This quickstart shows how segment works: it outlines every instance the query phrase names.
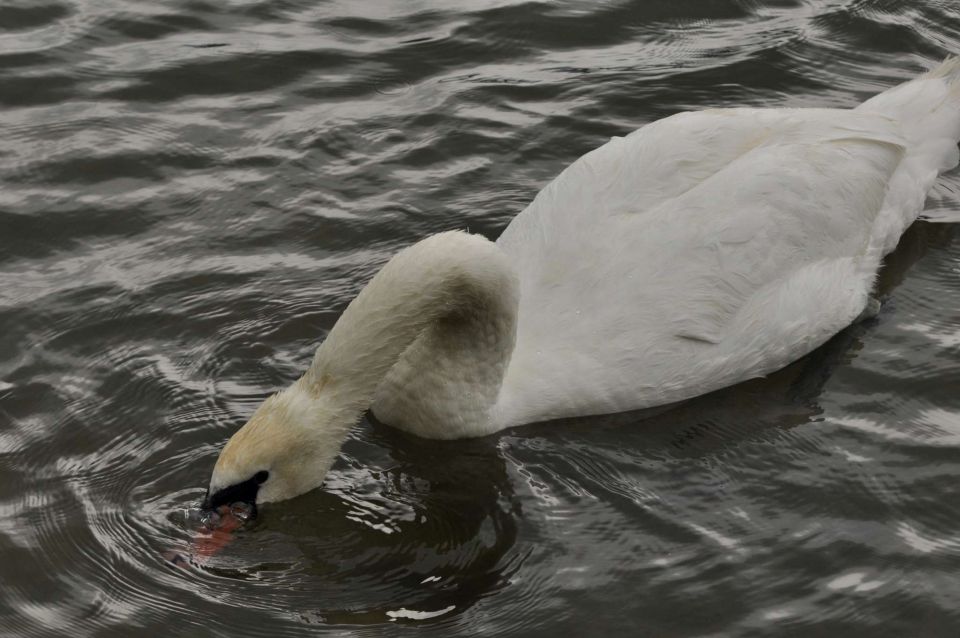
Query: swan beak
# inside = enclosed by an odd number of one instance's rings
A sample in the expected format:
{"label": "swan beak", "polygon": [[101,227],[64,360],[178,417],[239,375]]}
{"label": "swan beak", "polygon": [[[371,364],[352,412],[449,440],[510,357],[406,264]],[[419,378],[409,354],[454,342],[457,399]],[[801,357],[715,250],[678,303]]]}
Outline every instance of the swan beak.
{"label": "swan beak", "polygon": [[201,510],[205,512],[210,512],[218,515],[222,521],[224,517],[230,517],[244,521],[255,519],[258,513],[256,502],[236,501],[229,503],[218,503],[211,499],[208,492],[201,505]]}
{"label": "swan beak", "polygon": [[246,481],[220,489],[211,494],[209,488],[202,503],[202,510],[219,512],[224,508],[229,511],[248,518],[254,518],[257,514],[257,507],[256,502],[260,484],[254,477]]}

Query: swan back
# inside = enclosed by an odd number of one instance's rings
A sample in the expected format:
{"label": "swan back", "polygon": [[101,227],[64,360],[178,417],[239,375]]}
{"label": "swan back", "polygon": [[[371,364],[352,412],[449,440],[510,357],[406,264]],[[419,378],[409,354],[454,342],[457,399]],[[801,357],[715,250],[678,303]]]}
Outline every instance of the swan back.
{"label": "swan back", "polygon": [[[521,293],[517,346],[498,406],[505,422],[514,423],[642,408],[680,400],[775,370],[811,350],[851,322],[864,308],[880,260],[917,215],[938,171],[954,165],[960,108],[951,74],[943,72],[917,79],[920,88],[898,87],[896,95],[860,109],[730,109],[681,114],[661,120],[588,153],[560,174],[508,227],[498,242],[517,267]],[[917,117],[926,109],[927,124],[901,121],[898,117]]]}

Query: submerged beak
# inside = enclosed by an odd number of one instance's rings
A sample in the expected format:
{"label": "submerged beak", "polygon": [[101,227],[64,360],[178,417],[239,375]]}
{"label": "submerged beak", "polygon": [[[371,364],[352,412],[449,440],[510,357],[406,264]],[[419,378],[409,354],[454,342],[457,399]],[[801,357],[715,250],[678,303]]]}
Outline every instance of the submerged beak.
{"label": "submerged beak", "polygon": [[258,513],[256,502],[236,501],[229,503],[221,503],[215,506],[209,498],[205,498],[201,506],[202,511],[212,514],[217,516],[209,520],[215,521],[214,525],[218,526],[220,522],[230,519],[234,519],[242,523],[242,522],[256,518]]}
{"label": "submerged beak", "polygon": [[246,481],[220,489],[211,494],[209,488],[202,504],[202,509],[222,513],[221,509],[225,508],[239,517],[246,518],[254,518],[258,512],[256,502],[260,484],[254,477]]}

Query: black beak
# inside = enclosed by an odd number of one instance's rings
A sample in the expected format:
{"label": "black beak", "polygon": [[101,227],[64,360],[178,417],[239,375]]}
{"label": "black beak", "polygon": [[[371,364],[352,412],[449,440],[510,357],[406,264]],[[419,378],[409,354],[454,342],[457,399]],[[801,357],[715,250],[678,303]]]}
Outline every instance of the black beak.
{"label": "black beak", "polygon": [[258,481],[256,476],[246,481],[223,488],[212,494],[208,491],[201,506],[205,510],[216,510],[225,505],[229,506],[238,503],[243,503],[250,507],[251,517],[255,517],[257,512],[256,501],[260,485],[262,481]]}

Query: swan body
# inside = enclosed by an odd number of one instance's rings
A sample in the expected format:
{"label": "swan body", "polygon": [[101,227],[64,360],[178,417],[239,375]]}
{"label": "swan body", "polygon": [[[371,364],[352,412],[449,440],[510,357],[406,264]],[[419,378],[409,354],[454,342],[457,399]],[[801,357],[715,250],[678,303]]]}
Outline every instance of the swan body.
{"label": "swan body", "polygon": [[[854,109],[720,109],[674,115],[612,140],[571,164],[516,217],[495,243],[457,231],[432,236],[395,255],[347,308],[299,381],[266,401],[226,445],[214,469],[208,500],[214,506],[247,485],[258,502],[282,500],[320,485],[348,431],[368,407],[381,421],[424,437],[443,438],[478,436],[523,423],[644,408],[675,402],[774,371],[814,349],[863,313],[881,260],[917,216],[938,174],[957,165],[960,134],[960,57],[925,75],[878,95]],[[270,477],[254,485],[253,475]]]}

